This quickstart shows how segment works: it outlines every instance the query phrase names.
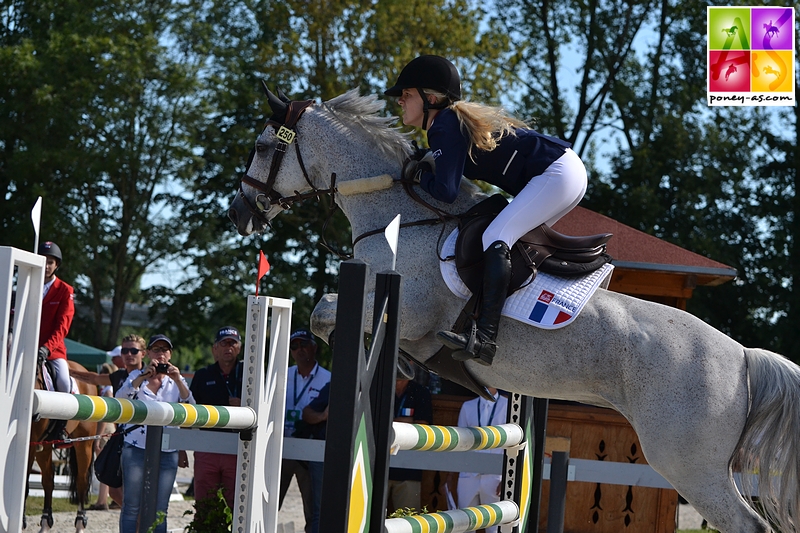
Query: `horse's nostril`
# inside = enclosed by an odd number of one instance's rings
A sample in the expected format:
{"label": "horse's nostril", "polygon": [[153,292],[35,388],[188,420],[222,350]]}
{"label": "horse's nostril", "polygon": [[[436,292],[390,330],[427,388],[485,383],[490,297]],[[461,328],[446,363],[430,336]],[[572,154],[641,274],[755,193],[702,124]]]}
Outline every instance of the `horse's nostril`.
{"label": "horse's nostril", "polygon": [[238,214],[236,210],[232,208],[228,210],[228,215],[229,219],[233,222],[233,224],[238,226]]}

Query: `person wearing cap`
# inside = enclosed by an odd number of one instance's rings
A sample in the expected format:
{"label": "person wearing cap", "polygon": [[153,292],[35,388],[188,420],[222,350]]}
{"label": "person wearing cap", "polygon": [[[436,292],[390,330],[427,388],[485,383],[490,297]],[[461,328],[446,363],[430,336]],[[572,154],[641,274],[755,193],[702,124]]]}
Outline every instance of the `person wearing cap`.
{"label": "person wearing cap", "polygon": [[118,368],[122,368],[124,365],[121,353],[122,345],[118,345],[112,350],[107,352],[107,354],[111,359],[111,363],[115,365]]}
{"label": "person wearing cap", "polygon": [[[297,428],[296,423],[301,420],[303,409],[318,396],[323,387],[330,382],[330,372],[317,363],[318,346],[312,334],[306,330],[296,330],[290,337],[290,353],[296,364],[290,367],[287,372],[286,397],[286,411],[284,431],[284,437],[293,437]],[[306,461],[283,459],[281,473],[279,503],[280,508],[293,478],[296,476],[303,503],[305,522],[305,532],[310,533],[314,517],[314,510],[311,475]]]}
{"label": "person wearing cap", "polygon": [[[241,349],[241,339],[238,330],[230,325],[218,329],[211,351],[215,362],[197,371],[193,377],[190,389],[198,404],[226,406],[241,406],[243,362],[238,359]],[[194,492],[196,500],[215,496],[217,489],[222,486],[225,499],[232,509],[234,504],[237,461],[237,455],[194,451]]]}
{"label": "person wearing cap", "polygon": [[46,258],[40,329],[39,350],[39,357],[48,361],[48,365],[53,372],[54,387],[61,392],[70,392],[69,368],[67,361],[67,351],[64,341],[70,329],[74,315],[74,288],[55,275],[62,262],[62,254],[58,245],[50,241],[46,241],[39,246],[38,253]]}
{"label": "person wearing cap", "polygon": [[454,64],[445,58],[434,55],[424,55],[414,59],[403,68],[395,84],[385,91],[384,95],[397,97],[403,112],[403,124],[426,130],[430,150],[407,160],[402,171],[403,179],[415,182],[436,200],[452,203],[458,195],[462,177],[487,182],[515,197],[483,232],[484,270],[481,310],[474,327],[470,323],[465,331],[442,331],[436,335],[441,342],[454,350],[453,357],[460,361],[473,360],[484,365],[491,365],[495,353],[498,325],[511,277],[510,247],[523,235],[544,223],[550,226],[575,207],[586,193],[587,173],[584,165],[568,142],[536,132],[521,121],[510,116],[501,108],[462,100],[460,75]]}
{"label": "person wearing cap", "polygon": [[[149,363],[141,370],[133,370],[115,396],[120,398],[177,403],[196,403],[193,395],[178,368],[170,363],[173,347],[171,340],[163,334],[152,335],[148,342],[148,351]],[[136,533],[144,483],[146,426],[141,426],[126,434],[121,457],[121,465],[123,476],[123,504],[120,516],[120,533]],[[185,454],[173,449],[162,450],[160,456],[160,476],[156,485],[157,495],[157,510],[167,514],[170,496],[179,464],[179,456],[183,466],[189,466]],[[155,529],[155,533],[167,533],[166,520]]]}
{"label": "person wearing cap", "polygon": [[[71,392],[71,386],[66,346],[64,341],[70,329],[74,315],[74,289],[55,275],[62,262],[62,253],[58,245],[48,240],[38,247],[38,254],[46,257],[38,353],[39,359],[45,361],[53,379],[53,384],[56,391],[67,393]],[[67,421],[54,419],[47,439],[62,439],[66,437],[65,430]]]}

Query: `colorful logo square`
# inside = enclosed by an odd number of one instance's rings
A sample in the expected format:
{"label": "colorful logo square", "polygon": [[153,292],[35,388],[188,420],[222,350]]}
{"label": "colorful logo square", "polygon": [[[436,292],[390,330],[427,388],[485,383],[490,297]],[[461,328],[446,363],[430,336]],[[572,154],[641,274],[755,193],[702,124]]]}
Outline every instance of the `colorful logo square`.
{"label": "colorful logo square", "polygon": [[795,105],[795,51],[794,8],[774,7],[707,7],[707,85],[709,105]]}

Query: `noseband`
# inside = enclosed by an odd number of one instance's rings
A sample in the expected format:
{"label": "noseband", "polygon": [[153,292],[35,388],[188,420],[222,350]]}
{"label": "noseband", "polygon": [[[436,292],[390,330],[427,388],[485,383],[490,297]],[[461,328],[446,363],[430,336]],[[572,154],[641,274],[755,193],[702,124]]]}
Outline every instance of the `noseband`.
{"label": "noseband", "polygon": [[[273,206],[278,205],[284,209],[288,209],[293,203],[312,198],[319,198],[324,195],[335,196],[335,183],[336,175],[332,173],[330,189],[319,189],[312,183],[304,164],[297,139],[296,125],[305,110],[313,104],[312,100],[292,101],[287,104],[286,117],[283,123],[271,118],[266,123],[265,128],[269,126],[275,128],[278,141],[272,161],[266,183],[260,181],[247,174],[255,154],[255,148],[251,151],[245,172],[240,181],[262,192],[256,196],[254,203],[249,200],[240,185],[239,194],[252,215],[265,224],[270,224],[264,214]],[[296,192],[291,196],[283,196],[273,188],[283,159],[289,146],[294,142],[297,159],[304,177],[313,191],[305,193]]]}

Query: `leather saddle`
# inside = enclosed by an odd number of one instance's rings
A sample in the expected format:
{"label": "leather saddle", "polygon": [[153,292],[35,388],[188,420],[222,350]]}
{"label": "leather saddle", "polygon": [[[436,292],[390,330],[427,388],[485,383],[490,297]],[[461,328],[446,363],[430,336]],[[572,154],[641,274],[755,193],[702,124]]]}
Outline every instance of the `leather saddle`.
{"label": "leather saddle", "polygon": [[[539,271],[563,277],[579,276],[596,270],[613,260],[606,252],[606,244],[613,235],[609,233],[588,236],[574,237],[561,234],[546,225],[542,225],[523,236],[511,249],[512,279],[509,288],[509,295],[532,282]],[[453,327],[453,331],[461,331],[477,315],[483,279],[483,256],[482,235],[490,223],[509,202],[501,195],[497,194],[479,203],[461,217],[456,245],[455,260],[459,275],[472,294]],[[462,361],[452,359],[452,349],[444,346],[422,365],[429,370],[474,392],[487,400],[493,400],[485,386],[477,381]]]}
{"label": "leather saddle", "polygon": [[[571,277],[583,275],[598,269],[613,259],[606,253],[606,244],[613,235],[609,233],[575,237],[562,234],[543,224],[526,234],[511,248],[512,274],[508,295],[531,283],[539,271],[562,277]],[[483,278],[483,256],[482,235],[491,222],[508,203],[502,195],[496,194],[479,203],[462,216],[459,226],[459,233],[456,243],[455,262],[460,277],[473,294],[478,294],[481,290]]]}

